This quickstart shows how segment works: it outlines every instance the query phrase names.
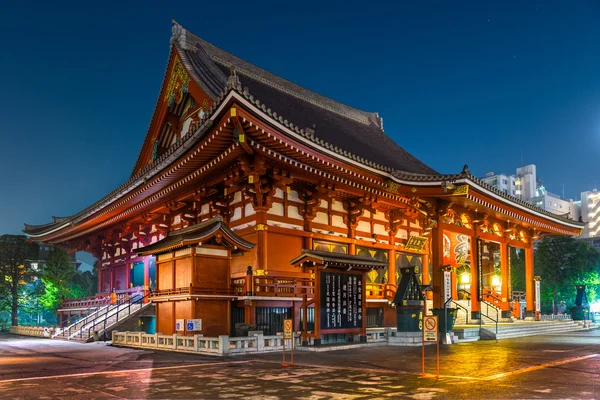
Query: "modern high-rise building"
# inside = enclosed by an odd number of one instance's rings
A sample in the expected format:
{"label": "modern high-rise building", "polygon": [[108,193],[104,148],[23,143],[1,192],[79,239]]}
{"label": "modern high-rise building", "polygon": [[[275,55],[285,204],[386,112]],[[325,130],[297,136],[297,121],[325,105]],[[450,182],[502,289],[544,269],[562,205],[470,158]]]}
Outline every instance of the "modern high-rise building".
{"label": "modern high-rise building", "polygon": [[592,191],[581,192],[581,213],[582,221],[586,223],[582,236],[583,238],[600,237],[600,193],[596,188]]}
{"label": "modern high-rise building", "polygon": [[547,191],[537,178],[537,174],[536,165],[531,164],[516,169],[516,173],[511,175],[503,174],[496,174],[489,172],[482,180],[486,183],[505,193],[534,205],[544,210],[575,220],[579,220],[582,214],[579,203],[571,199],[564,199],[560,196]]}

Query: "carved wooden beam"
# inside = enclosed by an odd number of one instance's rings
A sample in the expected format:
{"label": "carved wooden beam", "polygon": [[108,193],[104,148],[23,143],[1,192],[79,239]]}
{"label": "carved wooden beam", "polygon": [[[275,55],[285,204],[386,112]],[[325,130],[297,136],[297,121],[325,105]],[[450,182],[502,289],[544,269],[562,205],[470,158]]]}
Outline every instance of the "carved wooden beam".
{"label": "carved wooden beam", "polygon": [[254,154],[253,150],[248,144],[246,140],[247,138],[245,131],[240,120],[237,115],[231,117],[234,127],[233,136],[235,141],[239,142],[241,146],[246,152],[246,153],[250,155]]}

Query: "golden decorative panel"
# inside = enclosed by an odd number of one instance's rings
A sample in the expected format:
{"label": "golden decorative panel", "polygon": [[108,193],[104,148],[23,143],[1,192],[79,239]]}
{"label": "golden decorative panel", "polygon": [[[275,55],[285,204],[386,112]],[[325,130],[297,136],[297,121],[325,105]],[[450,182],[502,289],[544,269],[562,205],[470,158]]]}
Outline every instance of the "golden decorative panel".
{"label": "golden decorative panel", "polygon": [[189,84],[190,79],[189,75],[184,67],[178,57],[176,57],[173,65],[164,99],[164,101],[169,101],[173,100],[178,104],[180,103],[183,92],[187,92],[187,88]]}

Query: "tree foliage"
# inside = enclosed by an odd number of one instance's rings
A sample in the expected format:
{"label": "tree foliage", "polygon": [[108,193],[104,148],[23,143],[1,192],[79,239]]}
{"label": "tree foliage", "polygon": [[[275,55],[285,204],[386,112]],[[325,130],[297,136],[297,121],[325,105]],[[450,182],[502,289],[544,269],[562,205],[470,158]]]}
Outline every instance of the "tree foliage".
{"label": "tree foliage", "polygon": [[542,277],[541,287],[542,291],[542,302],[547,306],[552,305],[554,313],[560,301],[565,301],[568,306],[572,306],[576,295],[575,284],[586,284],[588,288],[588,298],[590,302],[594,301],[600,293],[600,281],[599,277],[600,267],[600,253],[586,243],[571,237],[563,236],[547,236],[536,244],[535,253],[535,272]]}
{"label": "tree foliage", "polygon": [[26,236],[22,235],[2,235],[0,238],[0,309],[10,309],[11,315],[12,325],[18,325],[18,318],[19,300],[26,295],[27,291],[25,285],[32,280],[36,272],[31,265],[31,261],[37,261],[39,250],[39,246],[35,243],[28,242]]}

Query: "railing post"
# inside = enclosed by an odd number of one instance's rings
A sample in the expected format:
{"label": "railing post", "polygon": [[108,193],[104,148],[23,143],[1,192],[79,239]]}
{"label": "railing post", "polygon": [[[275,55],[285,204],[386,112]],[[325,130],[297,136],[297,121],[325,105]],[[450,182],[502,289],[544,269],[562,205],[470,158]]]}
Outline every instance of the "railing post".
{"label": "railing post", "polygon": [[225,354],[229,353],[230,347],[229,335],[220,335],[219,338],[219,346],[218,353],[221,354]]}
{"label": "railing post", "polygon": [[260,352],[264,351],[265,343],[263,334],[259,334],[254,336],[257,338],[257,351]]}

